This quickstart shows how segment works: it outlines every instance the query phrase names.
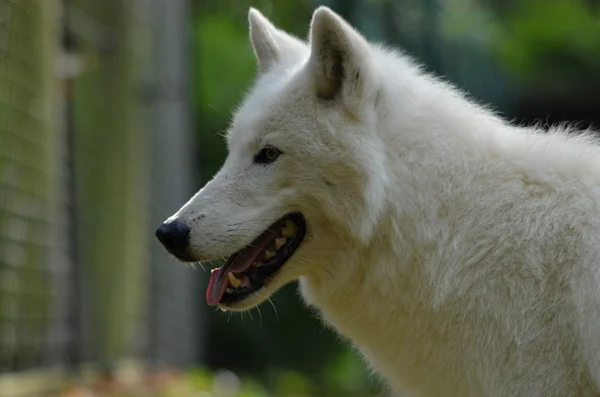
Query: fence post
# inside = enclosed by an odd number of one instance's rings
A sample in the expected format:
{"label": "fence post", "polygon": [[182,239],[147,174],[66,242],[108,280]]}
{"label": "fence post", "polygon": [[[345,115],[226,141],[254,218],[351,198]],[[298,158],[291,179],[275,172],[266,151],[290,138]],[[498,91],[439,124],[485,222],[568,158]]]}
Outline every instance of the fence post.
{"label": "fence post", "polygon": [[[191,31],[190,17],[191,9],[189,0],[153,0],[156,79],[154,94],[154,108],[155,116],[152,182],[152,226],[156,227],[188,200],[193,193],[197,174],[193,170],[198,161],[193,161],[195,155],[191,138],[193,131],[191,107]],[[199,323],[203,306],[199,302],[202,296],[198,291],[198,276],[168,255],[155,240],[151,250],[152,287],[150,305],[150,353],[152,362],[158,366],[180,367],[191,365],[197,361],[203,333]]]}

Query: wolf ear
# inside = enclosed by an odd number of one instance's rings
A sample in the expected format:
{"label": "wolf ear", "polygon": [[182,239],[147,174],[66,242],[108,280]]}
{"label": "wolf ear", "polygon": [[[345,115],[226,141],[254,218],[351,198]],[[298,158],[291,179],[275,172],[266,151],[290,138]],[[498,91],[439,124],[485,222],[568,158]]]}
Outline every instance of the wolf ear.
{"label": "wolf ear", "polygon": [[364,98],[369,88],[374,90],[372,65],[370,60],[371,50],[366,40],[353,28],[339,16],[327,7],[321,6],[314,12],[311,24],[310,32],[311,54],[309,64],[315,76],[317,95],[323,99],[332,99],[340,97],[345,101],[355,102]]}
{"label": "wolf ear", "polygon": [[281,61],[289,60],[294,56],[299,55],[306,50],[306,44],[294,37],[282,31],[273,25],[264,15],[254,8],[250,8],[248,15],[250,40],[257,60],[259,72],[264,73],[268,71],[273,65]]}

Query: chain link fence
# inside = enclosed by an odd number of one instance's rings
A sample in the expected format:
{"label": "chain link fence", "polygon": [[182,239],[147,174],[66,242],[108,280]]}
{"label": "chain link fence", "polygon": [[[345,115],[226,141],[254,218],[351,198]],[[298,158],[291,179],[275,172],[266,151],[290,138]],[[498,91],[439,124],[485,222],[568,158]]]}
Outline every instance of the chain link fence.
{"label": "chain link fence", "polygon": [[57,46],[48,38],[57,36],[57,27],[48,16],[53,12],[51,2],[3,0],[0,4],[0,266],[0,370],[21,370],[63,361],[61,353],[68,342],[68,336],[61,324],[65,323],[69,314],[65,309],[70,290],[61,285],[61,281],[69,277],[69,266],[63,255],[66,248],[57,236],[61,234],[57,215],[61,202],[56,187],[62,183],[57,161],[61,154],[60,139],[55,124],[53,108],[56,102],[50,77]]}
{"label": "chain link fence", "polygon": [[148,362],[182,366],[198,360],[199,330],[195,284],[155,248],[153,229],[191,193],[191,126],[186,88],[189,84],[185,67],[186,1],[178,0],[169,5],[159,0],[0,0],[0,377],[39,369],[74,368],[90,363],[107,369],[123,358],[137,358]]}

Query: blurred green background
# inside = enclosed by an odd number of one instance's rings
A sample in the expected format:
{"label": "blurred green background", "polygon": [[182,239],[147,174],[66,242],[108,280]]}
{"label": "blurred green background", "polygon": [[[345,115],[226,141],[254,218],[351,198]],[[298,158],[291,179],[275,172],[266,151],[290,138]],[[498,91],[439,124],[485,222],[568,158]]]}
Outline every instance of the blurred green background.
{"label": "blurred green background", "polygon": [[[255,6],[282,28],[305,39],[312,12],[319,4],[328,5],[358,28],[367,38],[397,46],[424,64],[427,70],[446,77],[477,101],[487,103],[513,122],[551,124],[568,121],[587,127],[600,124],[600,0],[273,0],[0,0],[0,395],[43,395],[56,386],[52,380],[84,382],[83,368],[91,368],[104,379],[117,379],[123,360],[134,360],[153,375],[184,369],[198,390],[217,384],[233,384],[236,376],[244,380],[245,388],[230,395],[368,395],[384,393],[350,345],[324,326],[302,303],[295,284],[287,286],[261,307],[240,316],[208,309],[203,298],[208,273],[183,267],[165,253],[154,237],[154,229],[217,172],[227,154],[223,136],[233,111],[254,79],[256,65],[248,37],[247,11]],[[51,374],[38,383],[28,377],[32,372]]]}

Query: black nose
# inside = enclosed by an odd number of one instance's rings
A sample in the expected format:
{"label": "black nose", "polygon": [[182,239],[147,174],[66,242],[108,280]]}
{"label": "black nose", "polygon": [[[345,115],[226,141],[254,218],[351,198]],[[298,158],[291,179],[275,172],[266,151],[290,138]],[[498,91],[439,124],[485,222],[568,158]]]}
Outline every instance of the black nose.
{"label": "black nose", "polygon": [[190,229],[183,222],[176,220],[163,224],[156,230],[156,235],[159,240],[165,247],[169,251],[185,257],[189,244],[189,239]]}

